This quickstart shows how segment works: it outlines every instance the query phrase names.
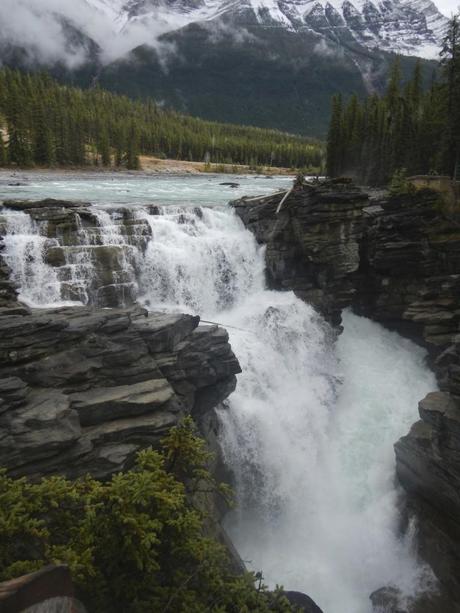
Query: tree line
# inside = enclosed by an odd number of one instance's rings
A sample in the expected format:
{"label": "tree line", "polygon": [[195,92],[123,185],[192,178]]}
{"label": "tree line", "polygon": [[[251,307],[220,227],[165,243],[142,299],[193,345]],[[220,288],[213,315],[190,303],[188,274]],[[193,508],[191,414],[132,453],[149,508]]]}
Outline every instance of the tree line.
{"label": "tree line", "polygon": [[307,138],[271,130],[205,121],[162,108],[152,100],[137,101],[96,88],[84,90],[59,84],[46,74],[30,74],[3,68],[0,72],[0,166],[57,166],[97,164],[104,166],[124,166],[129,169],[139,168],[139,154],[185,160],[226,164],[264,165],[295,168],[317,168],[321,165],[322,149],[320,144]]}
{"label": "tree line", "polygon": [[420,62],[416,66],[411,80],[403,86],[399,59],[395,60],[390,71],[386,92],[383,96],[373,95],[362,101],[353,95],[346,104],[339,95],[333,97],[331,117],[327,141],[327,176],[349,175],[368,185],[385,185],[395,173],[404,169],[410,174],[443,174],[460,179],[460,16],[454,16],[450,22],[440,52],[440,77],[438,81],[434,74],[429,88],[423,87]]}

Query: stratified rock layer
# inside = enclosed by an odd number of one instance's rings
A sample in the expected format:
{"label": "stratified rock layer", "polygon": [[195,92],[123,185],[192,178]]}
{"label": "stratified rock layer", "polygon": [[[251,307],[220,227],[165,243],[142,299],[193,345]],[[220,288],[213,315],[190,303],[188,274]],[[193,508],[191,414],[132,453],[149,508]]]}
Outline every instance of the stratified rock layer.
{"label": "stratified rock layer", "polygon": [[234,390],[239,366],[228,342],[228,334],[216,326],[198,326],[200,318],[189,315],[149,314],[141,308],[93,310],[83,307],[31,311],[26,314],[17,314],[13,304],[10,310],[4,309],[0,317],[0,464],[6,467],[11,475],[38,476],[49,473],[62,473],[73,478],[87,472],[102,479],[129,466],[138,449],[151,445],[157,445],[162,436],[185,414],[199,415],[216,406]]}
{"label": "stratified rock layer", "polygon": [[428,349],[432,365],[437,375],[441,391],[431,394],[420,403],[420,421],[396,444],[397,472],[420,519],[421,549],[455,602],[460,603],[460,268],[460,216],[447,209],[436,192],[425,190],[402,196],[375,195],[371,198],[350,184],[333,182],[307,186],[294,190],[277,213],[283,195],[257,199],[243,199],[233,203],[235,210],[260,243],[265,244],[269,284],[274,288],[289,289],[316,307],[335,324],[340,323],[341,309],[348,307],[408,336]]}

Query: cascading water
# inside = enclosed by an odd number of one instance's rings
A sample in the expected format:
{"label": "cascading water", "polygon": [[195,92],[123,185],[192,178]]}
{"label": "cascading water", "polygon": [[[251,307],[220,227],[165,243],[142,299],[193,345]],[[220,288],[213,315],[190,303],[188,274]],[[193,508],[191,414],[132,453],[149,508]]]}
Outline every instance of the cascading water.
{"label": "cascading water", "polygon": [[5,216],[6,222],[6,232],[4,238],[5,251],[3,255],[12,272],[13,279],[18,286],[20,299],[32,306],[39,306],[52,305],[61,301],[61,296],[57,270],[45,265],[43,258],[44,249],[48,239],[40,233],[38,225],[24,212],[11,211]]}
{"label": "cascading water", "polygon": [[[263,571],[268,584],[282,583],[287,588],[308,592],[327,613],[366,613],[370,611],[369,593],[385,585],[395,585],[408,595],[422,588],[430,574],[414,558],[409,537],[398,537],[397,491],[394,480],[393,444],[416,419],[417,401],[436,387],[433,376],[424,365],[424,351],[371,322],[348,313],[344,316],[345,330],[337,342],[321,316],[289,292],[281,293],[264,289],[264,252],[229,208],[187,208],[169,207],[154,210],[138,207],[132,214],[149,225],[152,235],[145,248],[121,231],[117,213],[94,209],[100,228],[98,240],[122,249],[126,276],[137,287],[137,298],[149,308],[169,308],[198,312],[203,318],[227,324],[235,352],[243,368],[236,391],[220,414],[222,426],[221,441],[225,456],[235,476],[238,509],[228,517],[228,531],[249,567]],[[38,305],[61,302],[55,268],[43,263],[44,238],[20,214],[21,230],[28,240],[21,239],[16,221],[9,220],[5,253],[24,297]],[[40,281],[30,286],[31,266]],[[86,283],[87,292],[97,291],[97,283]],[[86,269],[86,277],[96,274],[90,264]]]}
{"label": "cascading water", "polygon": [[277,582],[310,594],[327,613],[367,613],[370,609],[369,594],[383,585],[395,585],[407,596],[425,590],[432,581],[430,572],[418,564],[412,552],[410,534],[403,538],[398,537],[397,492],[395,488],[393,444],[415,422],[417,401],[437,385],[423,363],[424,352],[409,342],[371,322],[348,313],[344,317],[345,330],[333,352],[319,322],[307,308],[285,294],[285,304],[275,315],[276,325],[267,325],[261,304],[237,318],[238,324],[256,331],[256,341],[236,331],[232,335],[232,342],[244,371],[237,389],[230,399],[231,410],[221,413],[224,430],[222,443],[227,461],[233,467],[238,485],[238,508],[229,519],[229,531],[240,554],[255,569],[262,569],[270,586]]}

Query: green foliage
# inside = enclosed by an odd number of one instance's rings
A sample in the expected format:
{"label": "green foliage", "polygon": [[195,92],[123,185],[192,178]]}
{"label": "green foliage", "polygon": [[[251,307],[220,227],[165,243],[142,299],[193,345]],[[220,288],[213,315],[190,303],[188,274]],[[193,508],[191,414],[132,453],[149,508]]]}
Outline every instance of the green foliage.
{"label": "green foliage", "polygon": [[321,162],[322,144],[307,138],[270,130],[204,121],[161,108],[151,100],[140,102],[96,88],[85,90],[59,85],[44,73],[31,75],[3,68],[0,72],[0,113],[6,117],[7,147],[7,163],[18,166],[41,165],[83,165],[97,162],[105,165],[125,166],[130,169],[139,169],[139,154],[195,161],[204,161],[221,166],[237,164],[251,165],[258,168],[262,165],[285,167],[319,166]]}
{"label": "green foliage", "polygon": [[390,195],[394,196],[412,194],[416,193],[416,188],[412,183],[408,181],[407,170],[404,168],[395,171],[390,182],[389,187],[389,191]]}
{"label": "green foliage", "polygon": [[452,18],[450,22],[445,36],[440,54],[444,74],[445,86],[444,96],[446,100],[446,108],[445,155],[445,161],[451,168],[455,178],[460,179],[460,14]]}
{"label": "green foliage", "polygon": [[191,419],[186,419],[166,435],[160,452],[149,449],[139,453],[133,470],[115,475],[109,482],[100,482],[89,476],[72,481],[59,476],[48,477],[36,483],[23,479],[11,479],[0,471],[0,581],[40,568],[47,563],[65,563],[69,565],[80,596],[91,612],[100,613],[120,611],[138,613],[152,611],[178,613],[275,611],[283,613],[293,610],[280,592],[270,593],[263,586],[255,587],[255,577],[251,574],[239,575],[231,572],[226,550],[214,539],[204,533],[205,512],[194,503],[202,490],[211,491],[217,486],[206,467],[211,458],[203,440],[198,437]]}
{"label": "green foliage", "polygon": [[337,176],[343,163],[343,142],[344,138],[343,129],[343,116],[342,99],[340,95],[332,97],[332,111],[327,140],[327,172],[328,176]]}
{"label": "green foliage", "polygon": [[458,17],[453,17],[440,53],[443,78],[439,83],[433,82],[427,92],[422,89],[422,68],[419,60],[415,66],[412,77],[403,88],[400,59],[396,59],[390,71],[385,96],[372,95],[360,103],[354,95],[343,108],[337,97],[333,98],[327,150],[327,171],[329,176],[349,175],[364,183],[372,185],[385,185],[397,170],[406,167],[408,174],[425,174],[434,169],[439,173],[460,176],[460,26]]}

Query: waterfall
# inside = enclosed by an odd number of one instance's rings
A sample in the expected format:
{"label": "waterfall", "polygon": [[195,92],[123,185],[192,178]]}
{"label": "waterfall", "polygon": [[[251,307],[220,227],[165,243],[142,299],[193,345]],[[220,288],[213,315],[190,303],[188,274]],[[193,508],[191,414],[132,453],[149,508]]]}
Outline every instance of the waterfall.
{"label": "waterfall", "polygon": [[60,287],[57,270],[47,265],[44,260],[45,246],[50,246],[47,237],[41,234],[39,225],[31,219],[29,215],[23,212],[9,211],[5,217],[6,221],[6,230],[4,238],[5,253],[3,254],[6,262],[12,271],[12,278],[19,288],[19,297],[22,301],[31,306],[44,306],[56,304],[61,301]]}
{"label": "waterfall", "polygon": [[230,535],[243,558],[255,570],[261,569],[270,586],[277,583],[308,593],[328,613],[366,613],[370,612],[369,594],[383,585],[395,585],[407,596],[427,588],[432,582],[430,571],[417,563],[412,551],[411,537],[398,537],[397,490],[395,486],[393,443],[408,430],[417,417],[416,407],[419,399],[436,387],[435,379],[424,364],[424,351],[378,325],[347,312],[344,317],[345,329],[333,351],[317,319],[291,296],[285,294],[283,306],[273,297],[265,309],[279,308],[274,325],[266,324],[260,301],[237,319],[239,325],[252,327],[257,333],[256,343],[238,332],[232,332],[232,343],[243,369],[236,392],[230,398],[230,410],[220,412],[224,427],[222,441],[225,456],[236,476],[238,500],[237,509],[228,520]]}
{"label": "waterfall", "polygon": [[[79,301],[95,303],[102,281],[99,277],[95,247],[107,245],[115,248],[117,276],[111,283],[131,286],[134,296],[148,308],[185,310],[228,326],[232,346],[243,368],[236,391],[219,412],[223,453],[234,474],[238,508],[228,516],[227,529],[249,568],[262,571],[270,587],[278,583],[310,594],[327,613],[368,613],[371,609],[369,593],[385,585],[395,585],[407,596],[422,589],[431,576],[413,554],[410,534],[398,536],[397,487],[395,481],[393,444],[417,418],[417,401],[436,387],[434,378],[424,363],[425,351],[380,326],[346,312],[344,318],[345,330],[338,340],[320,315],[289,292],[267,291],[264,281],[264,251],[229,208],[170,207],[132,207],[130,222],[138,224],[139,232],[129,233],[124,223],[127,214],[95,207],[97,233],[81,225],[80,246],[70,248],[61,270],[73,269],[73,281],[84,286]],[[24,213],[7,213],[6,256],[23,298],[34,304],[59,304],[63,302],[62,271],[45,262],[49,239]]]}

